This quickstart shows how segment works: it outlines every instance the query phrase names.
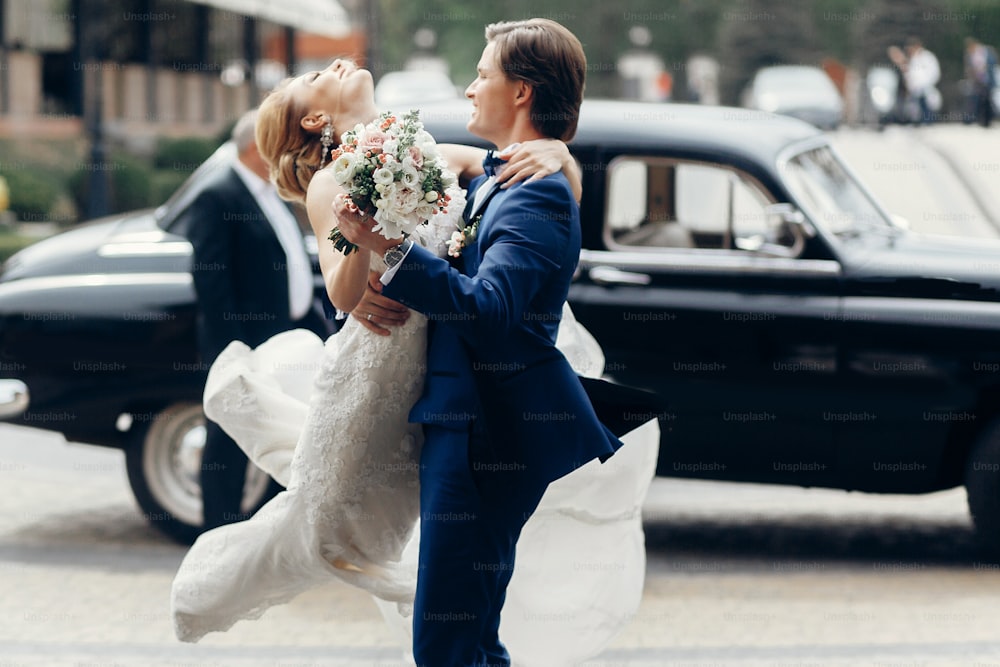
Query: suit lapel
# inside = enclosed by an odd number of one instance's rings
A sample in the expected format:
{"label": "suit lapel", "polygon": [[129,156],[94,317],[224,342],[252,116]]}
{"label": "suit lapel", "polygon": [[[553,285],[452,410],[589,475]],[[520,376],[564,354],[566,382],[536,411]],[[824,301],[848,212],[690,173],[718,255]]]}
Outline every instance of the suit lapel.
{"label": "suit lapel", "polygon": [[[471,212],[467,219],[469,221],[475,220],[477,216],[481,216],[492,199],[500,190],[500,185],[497,181],[489,185],[490,188],[482,199],[479,205],[473,210]],[[474,197],[472,201],[476,201]]]}

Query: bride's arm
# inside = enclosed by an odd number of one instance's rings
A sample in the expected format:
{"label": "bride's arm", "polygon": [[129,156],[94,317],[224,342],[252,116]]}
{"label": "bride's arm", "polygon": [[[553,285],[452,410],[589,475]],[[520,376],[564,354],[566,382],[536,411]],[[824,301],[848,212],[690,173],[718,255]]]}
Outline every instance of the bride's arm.
{"label": "bride's arm", "polygon": [[[498,179],[506,187],[523,180],[534,180],[562,170],[570,183],[575,199],[579,202],[582,195],[582,181],[580,166],[570,153],[565,143],[554,139],[540,139],[521,143],[513,153],[500,155],[508,160],[508,165],[501,173]],[[464,184],[483,173],[482,161],[485,155],[485,150],[479,148],[455,144],[440,144],[438,148],[450,167]]]}
{"label": "bride's arm", "polygon": [[330,171],[322,170],[315,174],[307,189],[306,206],[309,222],[317,239],[319,262],[327,293],[333,305],[342,312],[350,312],[356,307],[364,294],[367,285],[371,251],[361,249],[346,256],[334,248],[328,236],[338,222],[333,208],[334,198],[344,190],[337,184]]}

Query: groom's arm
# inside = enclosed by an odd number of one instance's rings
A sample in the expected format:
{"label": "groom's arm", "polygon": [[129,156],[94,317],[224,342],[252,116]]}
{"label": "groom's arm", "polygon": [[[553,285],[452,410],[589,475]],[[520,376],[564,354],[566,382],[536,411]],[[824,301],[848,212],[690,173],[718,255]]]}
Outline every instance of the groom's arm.
{"label": "groom's arm", "polygon": [[476,344],[503,337],[520,322],[533,298],[565,261],[572,226],[578,223],[573,196],[565,181],[558,177],[545,179],[520,186],[498,204],[488,238],[480,238],[478,242],[488,246],[475,276],[466,276],[451,266],[449,262],[418,246],[413,247],[393,278],[383,289],[383,294],[458,330],[468,340]]}
{"label": "groom's arm", "polygon": [[[498,173],[498,180],[505,189],[523,181],[535,181],[560,171],[565,175],[573,191],[574,199],[579,202],[582,196],[582,172],[579,164],[570,152],[565,143],[557,139],[537,139],[516,144],[511,152],[498,154],[502,159],[507,160],[507,166]],[[456,144],[439,144],[439,150],[451,169],[458,175],[463,186],[468,186],[472,179],[484,173],[482,162],[486,154],[485,149]]]}

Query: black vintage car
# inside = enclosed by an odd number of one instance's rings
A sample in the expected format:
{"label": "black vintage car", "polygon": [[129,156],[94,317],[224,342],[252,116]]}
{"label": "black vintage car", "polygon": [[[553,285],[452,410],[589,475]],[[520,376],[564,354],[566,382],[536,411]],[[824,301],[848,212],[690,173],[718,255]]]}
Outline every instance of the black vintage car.
{"label": "black vintage car", "polygon": [[[658,475],[914,494],[966,485],[975,522],[985,546],[1000,551],[1000,243],[918,235],[897,226],[831,148],[825,135],[801,121],[744,109],[586,101],[573,151],[582,165],[584,246],[570,300],[577,316],[601,342],[607,359],[606,374],[619,382],[655,390],[669,406],[657,413],[662,431]],[[170,225],[188,195],[183,191],[159,211],[131,214],[93,223],[31,246],[7,262],[0,277],[0,378],[0,403],[8,420],[62,432],[70,440],[124,448],[133,490],[150,519],[173,536],[191,538],[200,519],[196,470],[201,442],[200,383],[205,366],[195,353],[189,247]],[[469,110],[462,102],[422,109],[427,128],[441,141],[474,142],[464,129]],[[256,503],[264,486],[258,481],[246,502]]]}

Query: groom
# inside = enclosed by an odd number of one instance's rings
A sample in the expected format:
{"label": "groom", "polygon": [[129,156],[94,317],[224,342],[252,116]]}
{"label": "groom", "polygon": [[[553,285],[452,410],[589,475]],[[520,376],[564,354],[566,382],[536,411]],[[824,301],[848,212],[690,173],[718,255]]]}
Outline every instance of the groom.
{"label": "groom", "polygon": [[[548,484],[595,458],[607,459],[622,443],[599,422],[577,376],[555,346],[559,319],[581,248],[579,210],[565,177],[559,173],[500,191],[491,177],[473,182],[466,211],[466,242],[457,266],[408,241],[392,241],[370,231],[371,219],[340,213],[340,229],[349,240],[383,256],[388,269],[383,276],[383,294],[427,315],[431,323],[425,391],[410,413],[411,421],[424,424],[425,438],[421,461],[421,519],[420,564],[414,614],[414,657],[422,667],[509,666],[510,658],[498,636],[500,614],[514,565],[515,546],[522,527],[537,506]],[[488,25],[477,78],[465,91],[474,108],[468,130],[500,148],[537,138],[571,139],[575,132],[586,72],[586,59],[578,38],[559,24],[544,18]]]}

